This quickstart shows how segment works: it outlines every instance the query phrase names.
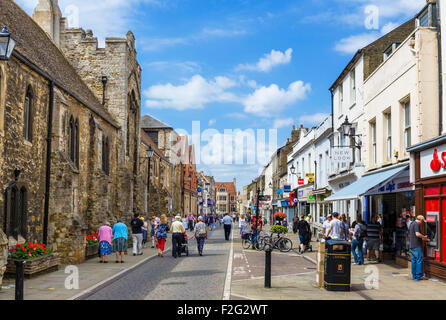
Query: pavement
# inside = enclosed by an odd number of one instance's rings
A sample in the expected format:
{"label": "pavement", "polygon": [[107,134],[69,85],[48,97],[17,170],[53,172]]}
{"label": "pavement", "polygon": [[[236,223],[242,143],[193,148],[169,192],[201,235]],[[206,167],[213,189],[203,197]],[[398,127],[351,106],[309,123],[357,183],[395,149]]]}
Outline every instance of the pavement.
{"label": "pavement", "polygon": [[[352,265],[351,286],[351,292],[338,292],[328,291],[316,285],[316,261],[319,242],[312,242],[313,252],[307,252],[302,255],[298,252],[299,239],[297,235],[290,233],[286,236],[293,241],[293,251],[289,253],[272,252],[272,289],[264,289],[264,261],[265,253],[243,249],[239,237],[234,240],[234,261],[237,265],[233,271],[233,279],[231,287],[231,299],[262,300],[367,300],[446,300],[446,282],[436,279],[431,279],[417,282],[410,279],[410,270],[399,266],[394,263],[387,261],[383,263],[367,262],[364,266]],[[377,277],[377,281],[372,280],[372,275]]]}

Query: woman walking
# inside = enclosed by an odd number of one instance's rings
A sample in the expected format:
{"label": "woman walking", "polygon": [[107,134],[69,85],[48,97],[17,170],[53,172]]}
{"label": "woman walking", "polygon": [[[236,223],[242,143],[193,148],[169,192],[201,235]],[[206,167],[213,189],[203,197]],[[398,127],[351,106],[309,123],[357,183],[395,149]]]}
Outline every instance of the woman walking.
{"label": "woman walking", "polygon": [[99,242],[99,249],[100,263],[108,263],[108,256],[111,255],[111,242],[113,237],[113,233],[109,222],[105,222],[103,226],[100,227],[98,232]]}
{"label": "woman walking", "polygon": [[201,256],[203,255],[203,249],[205,241],[206,240],[208,236],[205,223],[203,223],[203,219],[201,216],[198,218],[198,222],[195,226],[194,231],[194,238],[197,242],[197,246],[200,257]]}
{"label": "woman walking", "polygon": [[143,235],[142,245],[144,249],[145,247],[146,249],[146,245],[148,237],[148,224],[143,217],[139,218],[143,221],[143,226],[141,227]]}
{"label": "woman walking", "polygon": [[170,230],[169,225],[167,221],[167,215],[163,214],[160,219],[160,223],[157,228],[156,235],[157,240],[158,256],[163,257],[163,252],[165,248],[165,244],[167,237],[167,232]]}
{"label": "woman walking", "polygon": [[154,217],[152,218],[151,227],[151,236],[152,244],[151,248],[155,248],[156,236],[157,227],[159,224],[159,219],[158,217]]}
{"label": "woman walking", "polygon": [[240,235],[242,235],[245,230],[246,224],[245,218],[244,214],[241,214],[240,217],[239,221]]}
{"label": "woman walking", "polygon": [[113,252],[116,252],[116,263],[124,263],[124,254],[127,250],[128,242],[128,230],[127,226],[123,223],[122,222],[119,218],[117,222],[114,226],[112,230],[113,236]]}

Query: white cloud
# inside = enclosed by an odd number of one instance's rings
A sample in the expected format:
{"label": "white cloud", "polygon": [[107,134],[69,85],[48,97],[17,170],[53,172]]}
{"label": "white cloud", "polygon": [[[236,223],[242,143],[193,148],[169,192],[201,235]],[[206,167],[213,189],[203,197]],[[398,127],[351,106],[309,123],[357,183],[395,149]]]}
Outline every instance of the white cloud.
{"label": "white cloud", "polygon": [[318,113],[316,114],[308,115],[304,115],[299,117],[298,122],[305,124],[312,125],[318,125],[328,117],[331,115],[329,114],[322,113]]}
{"label": "white cloud", "polygon": [[345,38],[341,39],[335,46],[335,50],[342,53],[347,54],[351,54],[364,47],[376,40],[380,37],[380,34],[376,32],[366,33],[355,35]]}
{"label": "white cloud", "polygon": [[287,64],[291,62],[293,49],[289,48],[284,53],[280,51],[272,50],[271,53],[267,54],[258,61],[256,65],[248,64],[242,64],[237,67],[236,70],[246,70],[264,72],[269,72],[274,67],[280,65]]}
{"label": "white cloud", "polygon": [[277,129],[285,127],[290,126],[294,123],[294,119],[292,118],[287,118],[283,119],[275,119],[274,121],[273,128]]}
{"label": "white cloud", "polygon": [[287,90],[279,88],[276,84],[273,84],[268,87],[263,86],[244,99],[243,103],[245,107],[244,110],[248,113],[252,113],[261,116],[267,117],[274,113],[280,112],[285,106],[289,105],[305,98],[307,93],[311,90],[311,86],[301,81],[296,81],[289,85]]}
{"label": "white cloud", "polygon": [[238,98],[232,93],[226,90],[236,86],[236,82],[226,77],[216,77],[212,80],[208,81],[199,75],[195,75],[182,85],[175,86],[170,83],[163,85],[155,85],[144,91],[144,95],[147,97],[146,106],[149,108],[167,108],[179,110],[196,109],[203,109],[205,104],[216,102],[231,102],[238,101]]}

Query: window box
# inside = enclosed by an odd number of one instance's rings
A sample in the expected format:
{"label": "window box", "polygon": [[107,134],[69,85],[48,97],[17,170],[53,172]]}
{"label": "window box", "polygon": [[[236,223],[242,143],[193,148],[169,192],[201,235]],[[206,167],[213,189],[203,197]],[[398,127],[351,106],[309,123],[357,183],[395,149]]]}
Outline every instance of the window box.
{"label": "window box", "polygon": [[95,244],[87,245],[85,249],[85,259],[91,259],[99,256],[99,243],[97,243]]}
{"label": "window box", "polygon": [[[41,274],[50,272],[58,270],[59,266],[61,263],[61,259],[57,253],[54,253],[47,255],[36,258],[35,259],[25,260],[24,265],[24,273],[25,277],[30,278]],[[16,271],[16,267],[13,259],[9,258],[6,270],[6,274],[11,275],[15,275]]]}

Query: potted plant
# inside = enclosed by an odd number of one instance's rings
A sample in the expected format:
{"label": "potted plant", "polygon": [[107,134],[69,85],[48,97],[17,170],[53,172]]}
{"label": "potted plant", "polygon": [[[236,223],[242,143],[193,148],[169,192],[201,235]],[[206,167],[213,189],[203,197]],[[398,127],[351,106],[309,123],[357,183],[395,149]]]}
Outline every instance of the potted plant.
{"label": "potted plant", "polygon": [[271,231],[279,233],[288,233],[288,228],[281,225],[275,225],[270,228]]}
{"label": "potted plant", "polygon": [[11,274],[15,274],[16,271],[15,260],[24,260],[24,275],[28,277],[48,271],[57,270],[60,263],[59,255],[47,248],[46,244],[29,242],[24,244],[17,244],[14,250],[11,251],[8,261],[6,273]]}
{"label": "potted plant", "polygon": [[88,235],[86,235],[86,246],[85,255],[86,259],[88,259],[99,256],[98,255],[99,249],[99,244],[98,233],[92,233]]}

